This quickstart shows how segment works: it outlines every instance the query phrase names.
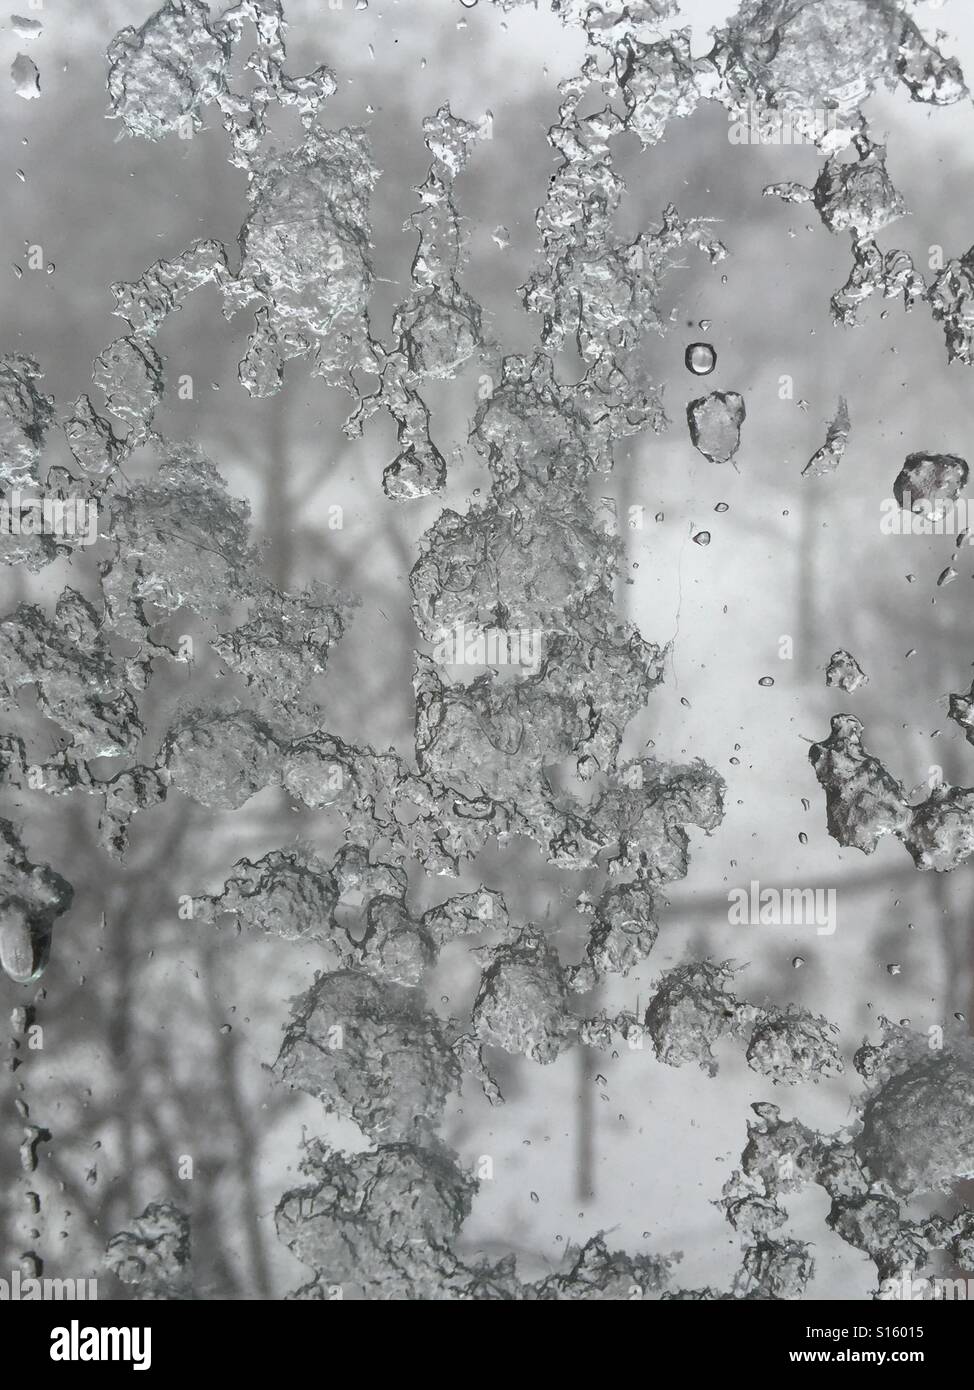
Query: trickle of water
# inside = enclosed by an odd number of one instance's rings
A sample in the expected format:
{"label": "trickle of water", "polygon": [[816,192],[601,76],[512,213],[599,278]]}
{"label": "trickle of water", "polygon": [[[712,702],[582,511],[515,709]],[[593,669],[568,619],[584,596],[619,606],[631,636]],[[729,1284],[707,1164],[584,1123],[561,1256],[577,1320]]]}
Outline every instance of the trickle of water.
{"label": "trickle of water", "polygon": [[685,364],[688,370],[695,375],[701,376],[710,374],[716,368],[717,354],[712,345],[702,342],[698,342],[688,345],[685,354]]}

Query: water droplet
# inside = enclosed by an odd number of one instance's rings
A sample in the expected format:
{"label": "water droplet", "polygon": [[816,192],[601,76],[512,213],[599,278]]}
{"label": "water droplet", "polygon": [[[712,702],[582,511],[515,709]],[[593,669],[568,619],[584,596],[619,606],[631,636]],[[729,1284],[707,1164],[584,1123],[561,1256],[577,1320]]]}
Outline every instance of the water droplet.
{"label": "water droplet", "polygon": [[800,843],[805,846],[808,842],[808,835],[804,832],[799,832],[798,838]]}
{"label": "water droplet", "polygon": [[34,62],[24,54],[18,54],[11,66],[10,73],[16,95],[28,100],[39,98],[41,93],[40,74]]}
{"label": "water droplet", "polygon": [[702,531],[693,536],[694,543],[701,546],[708,546],[711,542],[711,534],[707,531]]}
{"label": "water droplet", "polygon": [[27,984],[39,978],[46,964],[48,955],[47,942],[34,934],[28,914],[11,903],[0,916],[0,966],[10,979],[19,984]]}
{"label": "water droplet", "polygon": [[774,678],[767,676],[762,676],[758,682],[759,686],[767,688],[773,687],[775,683]]}
{"label": "water droplet", "polygon": [[795,970],[802,968],[805,964],[805,958],[800,955],[796,955],[792,960],[791,964]]}
{"label": "water droplet", "polygon": [[729,504],[724,502],[720,502],[714,506],[714,511],[718,513],[726,513],[729,509]]}
{"label": "water droplet", "polygon": [[899,963],[891,963],[886,966],[887,972],[890,976],[898,976],[901,972],[902,968]]}
{"label": "water droplet", "polygon": [[685,365],[690,372],[699,376],[710,374],[715,369],[717,357],[715,349],[709,343],[692,343],[685,350]]}
{"label": "water droplet", "polygon": [[530,1195],[530,1199],[533,1203],[537,1204],[540,1202],[540,1198],[536,1191],[531,1191]]}

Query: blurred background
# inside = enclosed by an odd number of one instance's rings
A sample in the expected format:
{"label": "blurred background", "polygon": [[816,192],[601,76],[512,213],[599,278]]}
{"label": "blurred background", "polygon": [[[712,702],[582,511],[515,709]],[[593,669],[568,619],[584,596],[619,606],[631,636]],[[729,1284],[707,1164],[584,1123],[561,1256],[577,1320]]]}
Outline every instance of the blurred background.
{"label": "blurred background", "polygon": [[[907,787],[972,780],[973,752],[946,716],[946,695],[970,686],[974,553],[962,552],[957,582],[937,589],[953,539],[883,536],[880,509],[907,454],[924,449],[971,456],[974,396],[966,367],[947,368],[943,334],[925,309],[869,300],[856,330],[832,326],[828,299],[852,267],[848,238],[828,234],[812,208],[761,197],[769,182],[814,181],[821,159],[810,147],[730,145],[725,111],[705,103],[650,152],[620,141],[627,233],[656,222],[669,201],[685,216],[717,217],[730,258],[715,268],[695,252],[675,259],[667,280],[668,332],[647,346],[672,427],[619,448],[614,476],[597,487],[607,523],[641,505],[642,528],[623,527],[629,561],[618,604],[650,640],[673,643],[666,679],[627,736],[627,751],[706,760],[728,780],[727,817],[710,838],[694,831],[690,877],[672,889],[656,950],[641,970],[602,992],[604,1007],[643,1007],[661,970],[703,955],[741,963],[736,992],[754,1001],[798,1002],[838,1023],[846,1062],[881,1016],[966,1032],[974,1004],[973,869],[920,876],[896,841],[868,858],[831,841],[807,750],[841,709],[864,720],[867,745]],[[35,998],[44,1045],[4,1078],[0,1158],[0,1274],[33,1247],[53,1277],[98,1275],[101,1296],[125,1296],[99,1265],[105,1243],[150,1201],[169,1196],[191,1212],[198,1297],[278,1298],[309,1273],[275,1239],[272,1209],[295,1177],[303,1137],[317,1133],[354,1148],[362,1138],[269,1077],[291,998],[310,984],[325,955],[178,920],[177,896],[219,889],[232,863],[302,838],[329,852],[340,834],[330,812],[300,814],[273,788],[232,814],[210,813],[178,797],[135,821],[127,862],[114,865],[96,850],[91,799],[3,796],[0,814],[22,824],[31,859],[50,864],[76,888],[39,993],[0,982],[4,1013]],[[412,625],[408,579],[420,538],[442,506],[462,506],[490,477],[467,442],[478,370],[424,392],[450,473],[445,496],[402,505],[381,494],[381,470],[395,454],[393,425],[379,416],[356,442],[340,433],[350,401],[291,363],[280,395],[253,401],[236,381],[250,315],[227,322],[213,287],[195,293],[160,333],[169,382],[190,373],[193,399],[169,391],[154,423],[168,438],[198,442],[251,509],[270,575],[288,587],[319,578],[360,593],[363,601],[320,686],[326,726],[348,740],[412,751]],[[769,1099],[823,1131],[853,1120],[857,1077],[776,1094],[728,1047],[718,1077],[660,1066],[649,1049],[613,1056],[576,1049],[549,1067],[495,1057],[507,1105],[492,1110],[469,1082],[451,1110],[445,1135],[467,1165],[490,1154],[495,1178],[480,1187],[461,1249],[516,1254],[525,1277],[554,1269],[568,1245],[605,1230],[612,1248],[683,1253],[678,1284],[726,1286],[738,1262],[738,1240],[713,1204],[741,1153],[750,1102]],[[40,35],[28,40],[0,23],[0,70],[25,52],[40,69],[41,96],[27,102],[1,81],[0,350],[36,355],[61,412],[90,385],[91,360],[123,330],[108,288],[204,235],[233,243],[246,210],[245,175],[230,166],[218,112],[192,140],[133,141],[107,116],[104,52],[114,33],[151,12],[136,0],[43,0]],[[493,114],[492,139],[478,143],[455,189],[470,241],[463,284],[487,310],[490,336],[511,352],[531,348],[539,328],[516,296],[536,261],[535,214],[554,164],[545,136],[557,113],[557,83],[578,71],[584,43],[541,4],[508,11],[451,0],[289,1],[289,71],[329,63],[340,80],[322,121],[366,126],[382,176],[373,201],[378,333],[407,284],[416,235],[402,230],[430,161],[420,123],[445,101],[467,120]],[[865,108],[911,213],[879,239],[908,251],[925,271],[937,246],[947,259],[971,247],[974,110],[917,107],[900,91],[874,96]],[[513,911],[577,938],[579,878],[550,869],[529,844],[483,854],[456,883],[413,877],[419,907],[483,882],[503,890]],[[750,882],[837,890],[838,929],[730,926],[727,892]],[[828,1199],[818,1190],[791,1203],[791,1234],[816,1242],[815,1297],[865,1298],[875,1284],[873,1266],[824,1227]],[[736,467],[708,464],[687,439],[686,401],[709,390],[741,391],[748,411]],[[29,1241],[20,1204],[13,1081],[53,1138],[39,1148],[43,1236]],[[914,7],[917,22],[974,73],[974,15],[963,0]],[[841,468],[828,478],[800,477],[845,396],[853,428]],[[0,574],[4,614],[26,596],[49,605],[74,572],[60,563],[33,579],[13,568]],[[429,993],[457,1013],[477,981],[464,943],[445,954]],[[840,646],[853,651],[871,682],[851,697],[825,687],[827,659]],[[698,54],[734,7],[714,0],[683,0]],[[718,368],[703,386],[684,369],[686,344],[704,338],[717,348]],[[69,463],[65,441],[52,433],[45,463]],[[43,247],[44,268],[27,269],[27,245]],[[343,507],[343,529],[328,529],[332,505]],[[181,1156],[193,1157],[193,1179],[179,1178]]]}

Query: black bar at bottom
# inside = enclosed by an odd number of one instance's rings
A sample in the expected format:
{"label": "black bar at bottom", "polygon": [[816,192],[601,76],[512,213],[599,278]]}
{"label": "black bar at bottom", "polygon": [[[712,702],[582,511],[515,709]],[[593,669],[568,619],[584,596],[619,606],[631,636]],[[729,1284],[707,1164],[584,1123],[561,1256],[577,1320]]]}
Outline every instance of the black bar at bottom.
{"label": "black bar at bottom", "polygon": [[[290,1367],[293,1354],[311,1362],[327,1349],[321,1368],[323,1375],[341,1347],[341,1361],[366,1356],[371,1378],[378,1369],[376,1330],[390,1326],[390,1366],[401,1365],[403,1347],[415,1348],[416,1322],[431,1315],[398,1303],[358,1304],[339,1300],[321,1303],[115,1302],[0,1302],[0,1319],[5,1377],[10,1385],[17,1370],[68,1380],[80,1374],[175,1375],[189,1371],[194,1379],[210,1371],[251,1376],[255,1354]],[[710,1370],[756,1369],[784,1375],[796,1367],[870,1366],[886,1371],[948,1369],[962,1363],[970,1341],[971,1322],[967,1307],[950,1302],[887,1303],[645,1302],[629,1305],[621,1324],[609,1313],[611,1330],[652,1357],[676,1362],[684,1374]],[[539,1319],[545,1330],[545,1371],[548,1377],[561,1348],[577,1372],[579,1352],[597,1363],[606,1353],[604,1311],[586,1310],[580,1316],[596,1318],[588,1355],[579,1346],[577,1310],[561,1337],[557,1311],[523,1306],[514,1333],[537,1333]],[[458,1312],[443,1310],[425,1332],[427,1348],[440,1331],[448,1340]],[[520,1339],[509,1347],[522,1375],[524,1351],[533,1341]],[[501,1314],[480,1312],[489,1322],[479,1325],[490,1338]],[[407,1310],[411,1322],[403,1325],[404,1342],[397,1337],[395,1325]],[[356,1340],[360,1322],[367,1339]]]}

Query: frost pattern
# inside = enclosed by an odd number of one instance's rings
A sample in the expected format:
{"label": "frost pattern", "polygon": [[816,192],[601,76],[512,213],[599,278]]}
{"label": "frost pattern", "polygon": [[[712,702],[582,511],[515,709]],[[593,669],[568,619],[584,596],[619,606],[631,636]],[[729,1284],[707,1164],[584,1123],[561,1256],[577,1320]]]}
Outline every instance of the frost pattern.
{"label": "frost pattern", "polygon": [[[432,162],[409,225],[418,236],[410,287],[386,344],[373,334],[370,199],[378,175],[363,132],[317,124],[337,79],[325,68],[290,77],[280,0],[244,0],[214,19],[201,0],[169,0],[153,17],[117,35],[108,52],[110,108],[130,136],[156,141],[218,109],[249,192],[236,255],[206,239],[112,290],[128,330],[95,358],[91,378],[105,406],[81,394],[60,423],[80,474],[109,510],[96,598],[65,587],[52,614],[23,603],[5,617],[0,696],[9,710],[29,685],[38,711],[63,731],[65,746],[38,766],[17,734],[3,737],[3,781],[58,796],[78,790],[100,798],[102,848],[122,858],[130,821],[175,794],[226,811],[273,786],[307,808],[335,807],[348,843],[330,865],[302,845],[239,861],[219,890],[192,898],[201,931],[226,925],[327,948],[333,965],[295,1000],[273,1074],[359,1127],[368,1148],[342,1154],[313,1139],[302,1157],[303,1184],[280,1198],[277,1233],[311,1273],[294,1298],[326,1298],[333,1284],[376,1298],[617,1298],[633,1287],[673,1299],[801,1297],[814,1268],[809,1248],[787,1237],[781,1196],[814,1181],[832,1198],[829,1226],[886,1272],[974,1243],[970,1213],[914,1221],[901,1216],[898,1200],[970,1176],[971,1055],[961,1042],[932,1057],[894,1031],[856,1059],[869,1084],[850,1136],[822,1137],[763,1102],[722,1205],[745,1242],[740,1275],[731,1291],[669,1289],[670,1261],[613,1251],[596,1235],[545,1280],[521,1282],[513,1257],[473,1266],[454,1252],[477,1187],[435,1133],[465,1074],[501,1104],[485,1048],[549,1064],[573,1044],[607,1048],[645,1026],[660,1062],[716,1070],[715,1045],[736,1039],[753,1071],[777,1084],[816,1080],[840,1070],[833,1026],[804,1009],[753,1006],[732,994],[733,964],[691,960],[659,978],[645,1014],[584,1015],[579,997],[648,958],[657,938],[664,886],[687,875],[692,828],[713,832],[723,819],[724,783],[706,764],[622,758],[624,733],[663,679],[666,652],[615,613],[621,544],[599,527],[587,492],[622,438],[667,426],[659,386],[646,376],[646,335],[666,332],[660,296],[674,250],[695,247],[715,266],[728,254],[703,220],[684,220],[672,205],[630,241],[614,229],[625,186],[613,163],[613,138],[629,132],[648,147],[705,99],[731,113],[828,109],[837,119],[818,140],[826,161],[814,188],[773,187],[780,198],[813,202],[830,232],[851,234],[854,267],[832,310],[846,324],[871,293],[928,301],[946,331],[949,356],[970,362],[970,252],[928,286],[902,252],[881,252],[875,237],[905,211],[859,107],[875,86],[903,83],[913,100],[942,106],[967,96],[957,65],[930,46],[894,0],[746,0],[704,58],[692,58],[688,31],[660,40],[654,20],[674,15],[668,0],[633,6],[555,3],[565,22],[583,25],[589,48],[580,74],[565,82],[549,142],[558,160],[537,218],[541,260],[520,293],[539,330],[534,347],[514,355],[486,343],[480,308],[461,286],[464,240],[454,189],[480,128],[442,106],[422,127]],[[421,650],[414,655],[415,759],[348,744],[325,729],[309,686],[345,629],[352,600],[319,584],[291,594],[262,578],[248,513],[200,451],[160,439],[152,423],[167,386],[155,335],[196,288],[217,285],[228,315],[249,308],[254,324],[239,379],[254,397],[277,393],[293,360],[354,396],[351,435],[381,406],[394,418],[400,451],[382,475],[385,495],[400,502],[437,493],[446,478],[419,385],[456,376],[475,355],[490,353],[494,374],[470,435],[491,476],[488,496],[433,520],[410,577]],[[811,754],[836,840],[871,853],[884,835],[899,837],[920,869],[954,869],[974,850],[974,791],[941,787],[916,806],[863,744],[859,720],[841,714]],[[528,836],[554,867],[608,874],[587,902],[592,921],[580,960],[568,963],[543,925],[512,921],[499,891],[486,886],[422,912],[409,906],[407,860],[441,875],[511,836]],[[15,828],[6,821],[1,963],[16,981],[35,978],[71,886],[28,860]],[[188,1218],[171,1204],[153,1203],[108,1245],[108,1266],[142,1298],[192,1297]],[[3,485],[34,478],[54,409],[28,357],[0,362]],[[136,698],[184,658],[156,630],[182,608],[196,617],[212,697],[189,696],[145,728]],[[472,681],[453,680],[437,654],[453,633],[536,632],[537,668],[505,680],[489,665]],[[468,1019],[444,1019],[427,1008],[424,985],[442,947],[475,936],[480,981]],[[712,463],[733,461],[746,411],[742,395],[727,391],[689,403],[691,442]],[[956,495],[968,473],[962,459],[913,455],[897,484],[925,500]],[[806,472],[832,472],[844,452],[850,424],[844,401]],[[297,109],[302,136],[288,149],[269,142],[267,114],[274,103]],[[244,92],[233,89],[230,63],[249,23],[257,36]],[[865,678],[849,652],[834,654],[828,682],[850,691]],[[154,477],[128,484],[119,465],[138,448],[156,452]],[[582,374],[569,385],[554,364],[566,343],[578,348]],[[952,697],[951,713],[971,736],[973,695]],[[125,759],[109,776],[92,762]]]}

